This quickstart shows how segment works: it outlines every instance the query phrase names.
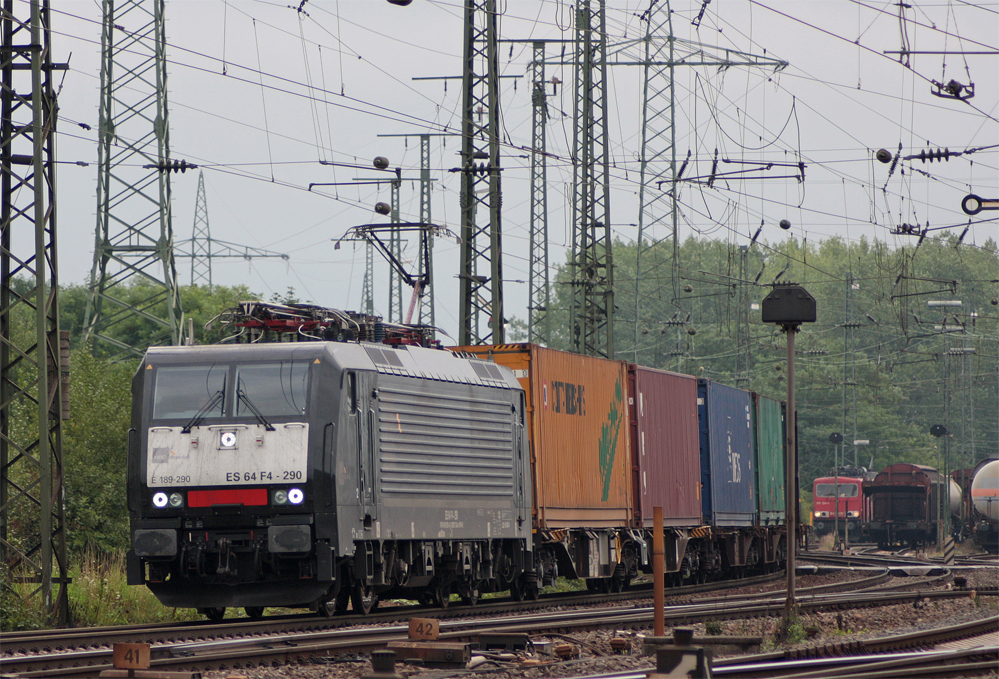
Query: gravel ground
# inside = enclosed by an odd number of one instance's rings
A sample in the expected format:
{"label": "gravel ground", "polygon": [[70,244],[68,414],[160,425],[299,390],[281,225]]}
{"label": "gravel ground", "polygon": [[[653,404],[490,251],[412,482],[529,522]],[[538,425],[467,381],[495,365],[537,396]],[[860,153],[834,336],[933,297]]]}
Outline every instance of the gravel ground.
{"label": "gravel ground", "polygon": [[[793,646],[777,646],[774,640],[778,618],[730,621],[710,626],[715,634],[764,637],[762,651],[806,647],[904,634],[999,615],[999,600],[995,597],[971,597],[965,598],[946,600],[927,600],[912,604],[852,610],[821,612],[803,616],[803,626],[810,634],[809,638]],[[544,679],[552,677],[575,677],[637,669],[653,669],[655,660],[641,655],[642,638],[653,633],[651,629],[615,632],[603,631],[567,637],[534,637],[535,642],[550,641],[556,644],[572,643],[580,652],[577,658],[561,662],[547,655],[530,660],[522,654],[488,660],[474,671],[432,670],[400,664],[395,669],[404,679],[465,679],[481,676],[491,679]],[[347,655],[314,664],[203,673],[204,679],[358,679],[372,672],[371,665],[366,656]],[[970,588],[999,587],[999,568],[961,572],[968,578]],[[865,577],[863,573],[845,571],[829,576],[805,576],[798,579],[798,588]],[[615,655],[609,641],[615,636],[626,639],[632,648],[632,655]],[[761,586],[729,590],[733,593],[782,590],[783,582]],[[693,626],[695,636],[707,636],[704,623]],[[667,599],[667,605],[683,603],[683,598]],[[999,671],[989,676],[999,677]]]}

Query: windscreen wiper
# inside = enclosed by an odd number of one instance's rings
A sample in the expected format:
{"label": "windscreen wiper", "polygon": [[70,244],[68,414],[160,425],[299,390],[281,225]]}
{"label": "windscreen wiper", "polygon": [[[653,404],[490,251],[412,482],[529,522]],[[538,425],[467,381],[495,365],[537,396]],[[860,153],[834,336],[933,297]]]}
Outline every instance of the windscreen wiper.
{"label": "windscreen wiper", "polygon": [[192,428],[199,425],[212,410],[223,402],[225,391],[225,379],[221,388],[215,392],[208,402],[203,405],[186,425],[181,429],[182,433],[190,433]]}
{"label": "windscreen wiper", "polygon": [[260,424],[264,426],[266,431],[275,431],[274,426],[270,424],[259,410],[252,402],[249,397],[241,388],[237,388],[237,400],[243,403],[247,408],[253,414]]}

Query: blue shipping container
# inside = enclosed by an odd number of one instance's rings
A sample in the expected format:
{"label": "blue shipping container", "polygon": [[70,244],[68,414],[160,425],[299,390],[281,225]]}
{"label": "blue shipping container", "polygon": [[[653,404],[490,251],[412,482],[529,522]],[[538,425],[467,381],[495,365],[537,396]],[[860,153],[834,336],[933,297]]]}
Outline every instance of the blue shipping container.
{"label": "blue shipping container", "polygon": [[705,521],[715,526],[752,526],[755,521],[756,507],[751,392],[719,384],[707,379],[698,379],[698,414],[701,463],[702,507]]}

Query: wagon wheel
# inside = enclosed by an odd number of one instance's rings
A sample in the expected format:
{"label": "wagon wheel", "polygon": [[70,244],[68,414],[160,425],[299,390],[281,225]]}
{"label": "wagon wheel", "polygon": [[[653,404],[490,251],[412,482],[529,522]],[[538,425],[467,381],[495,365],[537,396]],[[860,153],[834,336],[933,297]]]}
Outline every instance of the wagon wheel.
{"label": "wagon wheel", "polygon": [[245,615],[252,619],[258,619],[262,618],[264,613],[265,607],[261,606],[248,606],[244,608]]}
{"label": "wagon wheel", "polygon": [[450,603],[451,589],[451,582],[446,582],[438,581],[433,589],[434,604],[441,609],[446,609]]}
{"label": "wagon wheel", "polygon": [[479,602],[481,595],[481,581],[476,580],[474,581],[468,582],[464,593],[461,594],[461,600],[464,605],[469,606],[474,606]]}
{"label": "wagon wheel", "polygon": [[536,581],[522,586],[524,597],[528,600],[535,601],[540,597],[540,588]]}
{"label": "wagon wheel", "polygon": [[221,621],[224,617],[226,609],[225,607],[210,607],[208,608],[202,608],[198,609],[198,612],[206,616],[211,621],[216,622]]}
{"label": "wagon wheel", "polygon": [[321,617],[328,618],[344,613],[347,609],[350,598],[350,589],[341,586],[340,590],[335,597],[329,597],[328,593],[319,599],[317,605],[317,612]]}
{"label": "wagon wheel", "polygon": [[353,609],[356,613],[367,615],[376,609],[378,604],[378,597],[371,586],[360,583],[356,583],[350,596]]}
{"label": "wagon wheel", "polygon": [[625,588],[628,580],[626,567],[622,563],[618,563],[611,578],[608,579],[607,585],[610,592],[615,593],[621,593]]}
{"label": "wagon wheel", "polygon": [[422,590],[418,596],[418,600],[421,605],[425,607],[434,607],[435,598],[433,592],[426,590]]}
{"label": "wagon wheel", "polygon": [[510,582],[509,589],[511,598],[515,601],[523,601],[525,595],[524,588],[518,576]]}

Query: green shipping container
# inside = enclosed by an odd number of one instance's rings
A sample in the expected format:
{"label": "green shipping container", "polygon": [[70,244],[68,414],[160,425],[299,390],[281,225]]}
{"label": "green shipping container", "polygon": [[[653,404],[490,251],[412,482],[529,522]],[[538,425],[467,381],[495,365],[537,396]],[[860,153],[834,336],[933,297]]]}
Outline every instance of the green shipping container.
{"label": "green shipping container", "polygon": [[785,523],[785,425],[780,402],[754,392],[752,396],[754,419],[754,448],[756,459],[756,486],[758,502],[758,525],[773,525]]}

